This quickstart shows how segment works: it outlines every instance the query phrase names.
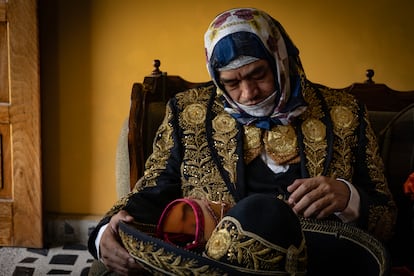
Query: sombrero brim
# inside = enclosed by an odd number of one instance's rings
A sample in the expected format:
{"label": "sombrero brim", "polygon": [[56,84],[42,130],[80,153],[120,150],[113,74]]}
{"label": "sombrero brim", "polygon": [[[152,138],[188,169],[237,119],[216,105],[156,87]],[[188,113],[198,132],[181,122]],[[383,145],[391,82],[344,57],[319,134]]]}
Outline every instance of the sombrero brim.
{"label": "sombrero brim", "polygon": [[389,275],[389,255],[384,245],[378,240],[366,232],[352,225],[343,223],[339,221],[325,221],[310,219],[305,219],[301,218],[301,223],[306,242],[308,253],[308,271],[307,275],[383,275]]}
{"label": "sombrero brim", "polygon": [[[389,256],[383,244],[368,233],[354,226],[336,221],[325,221],[301,218],[301,223],[306,242],[308,257],[307,275],[387,275],[389,271]],[[119,231],[123,243],[128,252],[148,271],[153,275],[287,275],[287,272],[273,271],[255,271],[234,266],[221,262],[174,245],[140,231],[132,225],[120,222]]]}
{"label": "sombrero brim", "polygon": [[215,275],[219,276],[226,275],[289,275],[285,272],[275,271],[255,271],[234,266],[213,260],[207,256],[199,254],[171,244],[140,231],[131,225],[126,223],[120,222],[119,227],[119,233],[123,244],[132,257],[144,267],[148,271],[153,275]]}

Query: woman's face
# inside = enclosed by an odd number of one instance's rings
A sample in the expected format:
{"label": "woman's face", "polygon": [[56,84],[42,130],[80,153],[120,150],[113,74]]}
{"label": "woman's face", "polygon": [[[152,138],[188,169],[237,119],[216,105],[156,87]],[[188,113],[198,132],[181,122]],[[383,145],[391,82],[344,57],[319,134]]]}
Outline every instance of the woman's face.
{"label": "woman's face", "polygon": [[236,102],[245,105],[254,105],[259,103],[272,94],[275,90],[275,81],[273,73],[269,64],[266,60],[262,59],[235,69],[220,72],[219,75],[220,81],[228,95]]}

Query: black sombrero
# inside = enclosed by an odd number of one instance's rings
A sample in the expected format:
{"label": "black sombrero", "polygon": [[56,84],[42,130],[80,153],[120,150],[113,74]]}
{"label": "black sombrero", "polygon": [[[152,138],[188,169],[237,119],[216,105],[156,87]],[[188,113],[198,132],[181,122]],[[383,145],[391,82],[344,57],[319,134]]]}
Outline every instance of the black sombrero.
{"label": "black sombrero", "polygon": [[155,233],[146,233],[129,224],[120,223],[119,232],[123,243],[128,252],[153,275],[315,275],[319,276],[328,275],[387,275],[389,271],[389,258],[383,244],[364,231],[354,226],[337,221],[306,219],[298,219],[289,206],[284,202],[276,198],[265,195],[254,195],[243,199],[227,212],[225,217],[219,222],[202,251],[191,251],[163,240]]}
{"label": "black sombrero", "polygon": [[120,223],[119,232],[123,243],[129,253],[153,275],[305,275],[306,269],[306,248],[299,220],[288,205],[279,199],[265,195],[253,195],[242,200],[227,212],[226,216],[221,220],[214,230],[203,251],[198,253],[170,243],[138,230],[134,227],[124,223]]}

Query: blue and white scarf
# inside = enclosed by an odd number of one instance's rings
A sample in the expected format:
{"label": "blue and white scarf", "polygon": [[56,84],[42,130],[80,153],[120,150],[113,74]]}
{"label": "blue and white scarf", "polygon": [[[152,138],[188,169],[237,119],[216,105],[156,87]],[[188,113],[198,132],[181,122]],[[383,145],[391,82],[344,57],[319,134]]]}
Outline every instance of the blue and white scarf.
{"label": "blue and white scarf", "polygon": [[[254,124],[260,128],[269,129],[274,125],[280,124],[285,125],[290,123],[292,119],[300,115],[307,108],[302,96],[302,85],[305,75],[299,57],[299,52],[282,27],[277,21],[264,12],[253,8],[240,8],[227,11],[217,16],[210,25],[205,35],[205,45],[208,71],[217,87],[223,91],[223,99],[226,111],[243,124],[249,125]],[[231,99],[225,91],[219,80],[219,74],[220,68],[224,68],[242,56],[246,56],[261,59],[267,59],[274,73],[276,92],[273,103],[265,103],[264,105],[272,110],[265,114],[254,115],[245,108]],[[242,61],[239,66],[246,65]]]}

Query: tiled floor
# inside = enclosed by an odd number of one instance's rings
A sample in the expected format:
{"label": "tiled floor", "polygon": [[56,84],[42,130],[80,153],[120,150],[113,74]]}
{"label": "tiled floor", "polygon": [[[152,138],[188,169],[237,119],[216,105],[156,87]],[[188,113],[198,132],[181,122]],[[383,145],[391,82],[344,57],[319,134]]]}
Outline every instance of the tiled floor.
{"label": "tiled floor", "polygon": [[54,275],[73,275],[79,276],[88,275],[89,269],[93,260],[85,245],[77,244],[69,244],[62,246],[58,246],[42,249],[15,248],[11,247],[0,247],[0,276],[27,276]]}

